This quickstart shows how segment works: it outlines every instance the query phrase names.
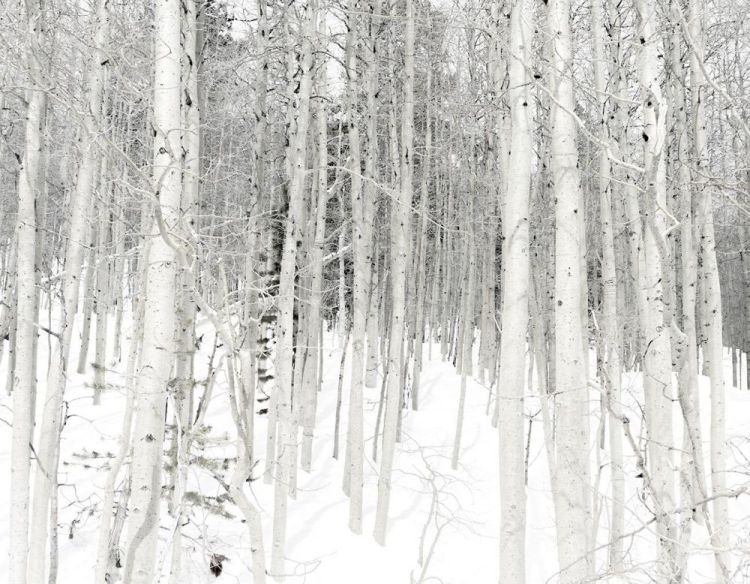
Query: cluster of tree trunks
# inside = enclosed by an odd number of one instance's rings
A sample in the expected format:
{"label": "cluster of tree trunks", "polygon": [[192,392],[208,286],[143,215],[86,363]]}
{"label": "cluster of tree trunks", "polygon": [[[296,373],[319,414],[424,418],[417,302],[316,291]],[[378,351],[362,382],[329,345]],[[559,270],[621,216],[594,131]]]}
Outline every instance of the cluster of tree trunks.
{"label": "cluster of tree trunks", "polygon": [[[124,361],[126,394],[119,445],[107,471],[99,517],[95,581],[106,582],[117,569],[128,584],[155,582],[165,506],[169,520],[169,580],[182,581],[189,472],[217,377],[226,380],[237,445],[230,478],[214,475],[249,528],[254,583],[287,574],[287,516],[300,471],[315,473],[318,393],[323,389],[324,334],[338,336],[341,355],[333,457],[345,428],[342,488],[349,501],[349,529],[363,534],[366,468],[379,462],[373,538],[385,546],[398,442],[425,399],[421,379],[434,348],[459,371],[451,467],[460,465],[466,398],[472,377],[487,389],[487,421],[499,429],[501,582],[524,583],[530,402],[539,403],[554,509],[560,582],[573,584],[596,578],[602,514],[607,512],[607,572],[626,573],[626,459],[635,460],[654,534],[658,581],[686,582],[691,533],[696,524],[709,535],[717,582],[732,581],[724,345],[731,347],[732,385],[750,387],[750,228],[735,221],[747,208],[749,133],[740,101],[707,62],[706,2],[589,0],[582,17],[567,0],[506,0],[486,8],[470,3],[459,35],[444,7],[410,0],[349,0],[344,7],[314,0],[292,5],[256,0],[247,20],[227,6],[196,0],[161,0],[127,12],[107,0],[94,0],[85,19],[74,10],[64,18],[81,30],[80,62],[61,69],[83,87],[61,90],[50,83],[61,67],[52,8],[37,0],[16,8],[22,70],[12,72],[25,95],[0,111],[22,111],[23,132],[8,142],[15,166],[13,230],[3,231],[0,330],[13,406],[11,464],[10,583],[55,582],[57,561],[57,479],[68,386],[73,372],[88,376],[95,405],[108,398],[108,368]],[[636,442],[623,407],[623,378],[632,369],[643,378],[643,445]],[[247,485],[261,476],[273,486],[272,542],[265,546],[260,513]],[[148,73],[139,98],[135,70],[114,46],[149,17],[153,21],[131,41]],[[199,316],[215,333],[207,377],[198,380]],[[48,336],[49,360],[43,392],[37,355],[40,333]],[[700,412],[699,372],[709,378],[711,413]],[[721,129],[731,137],[732,161],[715,160]],[[78,146],[64,173],[48,168],[74,142]],[[365,412],[370,399],[378,409],[374,437],[366,433]],[[256,444],[258,416],[267,418],[266,444]],[[81,337],[77,367],[70,367],[79,324]],[[608,466],[609,493],[599,492],[603,467]],[[709,414],[710,436],[702,436],[701,419]],[[128,337],[122,329],[127,308],[132,327]],[[47,193],[56,180],[65,185],[63,193]],[[704,462],[703,439],[710,441],[710,459]]]}

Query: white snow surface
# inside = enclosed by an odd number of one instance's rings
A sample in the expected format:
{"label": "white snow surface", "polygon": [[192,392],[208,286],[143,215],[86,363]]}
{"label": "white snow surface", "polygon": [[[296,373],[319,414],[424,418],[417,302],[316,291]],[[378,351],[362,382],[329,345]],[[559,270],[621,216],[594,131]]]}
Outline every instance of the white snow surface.
{"label": "white snow surface", "polygon": [[[460,378],[452,365],[440,360],[439,345],[433,346],[432,360],[425,359],[418,411],[404,410],[403,436],[396,455],[387,544],[381,548],[373,538],[379,464],[372,460],[372,445],[380,388],[365,389],[366,448],[363,535],[353,535],[348,528],[348,500],[341,489],[348,405],[348,358],[344,385],[339,462],[332,458],[335,408],[341,350],[337,335],[326,333],[323,384],[319,397],[312,474],[299,471],[298,496],[289,505],[286,584],[390,584],[419,582],[424,568],[423,582],[450,584],[490,584],[498,581],[499,493],[498,433],[486,413],[489,388],[469,379],[459,469],[450,470],[450,457],[455,430]],[[100,407],[92,405],[92,371],[70,377],[66,397],[68,418],[62,435],[59,477],[59,583],[93,584],[97,528],[109,453],[116,453],[124,409],[127,338],[123,341],[122,362],[112,364]],[[184,584],[251,583],[249,536],[238,509],[226,504],[234,519],[225,519],[194,506],[189,511],[190,524],[184,529]],[[553,509],[537,388],[532,384],[525,408],[531,422],[527,497],[527,583],[556,582],[557,565]],[[620,575],[607,575],[605,546],[597,553],[597,582],[654,582],[655,541],[646,506],[631,450],[625,441],[627,494],[626,517],[628,572]],[[731,387],[731,360],[725,358],[727,386],[727,435],[730,446],[728,486],[735,489],[750,482],[750,393]],[[4,387],[0,393],[0,519],[0,581],[7,580],[9,477],[12,401]],[[210,455],[232,459],[235,453],[235,432],[228,405],[225,372],[220,373],[206,418],[215,442]],[[733,524],[734,582],[750,582],[750,550],[750,495],[730,500],[730,515]],[[608,453],[596,451],[600,406],[597,391],[591,389],[591,465],[593,478],[601,466],[598,544],[606,546],[609,505]],[[705,528],[694,524],[688,583],[713,582],[713,563]],[[623,382],[623,403],[637,441],[642,446],[639,403],[643,403],[640,373],[628,373]],[[258,477],[248,491],[261,511],[267,556],[270,565],[273,488]],[[224,490],[207,471],[192,466],[187,489],[208,496],[221,496]],[[162,504],[160,582],[166,582],[169,568],[169,534],[174,522]],[[710,405],[708,378],[700,377],[703,433],[707,467]],[[200,325],[206,334],[196,358],[196,379],[204,379],[212,341],[209,326]],[[38,354],[39,389],[38,408],[43,398],[48,360],[48,342],[42,333]],[[264,457],[267,415],[256,417],[255,442],[257,456]],[[208,557],[215,552],[228,558],[218,579],[210,573]],[[675,443],[682,444],[680,410],[674,404]],[[0,365],[0,383],[6,384],[7,350]],[[78,348],[74,346],[70,369],[75,369]],[[262,459],[253,474],[261,477]],[[426,562],[419,566],[420,545]]]}

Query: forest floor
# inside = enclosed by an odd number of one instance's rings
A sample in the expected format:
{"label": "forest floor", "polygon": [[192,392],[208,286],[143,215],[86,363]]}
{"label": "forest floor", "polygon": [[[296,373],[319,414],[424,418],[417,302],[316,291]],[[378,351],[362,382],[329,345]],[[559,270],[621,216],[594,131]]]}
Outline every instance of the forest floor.
{"label": "forest floor", "polygon": [[[332,333],[325,335],[323,388],[320,392],[312,474],[299,471],[297,498],[289,504],[286,583],[293,584],[394,584],[424,582],[451,584],[492,584],[498,580],[499,485],[498,434],[487,415],[488,388],[469,378],[459,468],[450,468],[461,379],[452,365],[440,360],[439,346],[434,345],[432,360],[425,359],[419,411],[404,410],[403,433],[395,460],[387,547],[380,547],[373,538],[379,462],[372,462],[372,444],[381,388],[365,389],[366,447],[363,536],[352,535],[348,528],[348,500],[341,489],[346,432],[348,373],[345,377],[339,461],[332,459],[337,388],[341,353],[339,339]],[[71,377],[67,395],[67,421],[62,436],[59,500],[59,583],[64,584],[93,584],[99,510],[110,457],[116,450],[123,416],[126,339],[122,350],[123,360],[107,372],[108,387],[99,406],[92,405],[92,371]],[[238,510],[225,501],[218,506],[233,518],[225,517],[192,504],[185,533],[185,584],[251,582],[249,537]],[[527,583],[554,582],[557,569],[553,508],[539,399],[533,386],[525,408],[532,421],[528,462]],[[629,571],[623,579],[606,576],[606,548],[596,556],[601,582],[653,582],[654,533],[643,501],[642,480],[636,477],[635,460],[626,441],[626,524]],[[729,488],[750,483],[750,392],[734,389],[727,385],[727,433],[729,448]],[[206,417],[204,458],[216,458],[220,467],[234,456],[234,426],[229,412],[226,376],[221,372]],[[599,543],[606,544],[609,481],[608,454],[596,448],[601,406],[596,391],[591,392],[592,432],[592,479],[599,479]],[[11,400],[3,387],[0,397],[0,509],[8,512],[9,480]],[[694,525],[689,583],[711,582],[712,564],[704,528]],[[645,443],[640,431],[642,395],[640,374],[626,374],[623,385],[624,409],[639,447]],[[261,511],[267,556],[271,547],[273,487],[262,482],[262,460],[253,472],[252,495]],[[747,547],[750,540],[750,496],[730,500],[730,514],[734,527],[734,545]],[[223,489],[208,470],[192,465],[187,489],[206,498],[223,496]],[[8,521],[0,521],[0,581],[7,580]],[[207,332],[196,358],[196,379],[205,377],[212,341]],[[703,437],[708,438],[709,400],[707,378],[701,377]],[[258,416],[255,431],[256,453],[263,459],[267,416]],[[735,582],[750,582],[750,558],[735,557]],[[208,571],[210,554],[226,555],[223,573],[217,579]],[[161,539],[166,543],[173,523],[164,504],[162,508]],[[45,337],[39,343],[39,372],[47,372],[48,352]],[[169,569],[168,545],[163,545],[159,562],[165,575]],[[682,444],[679,409],[675,404],[675,444]],[[6,380],[7,350],[0,365],[0,379]],[[731,382],[731,364],[727,358],[724,367]],[[40,374],[39,391],[44,391],[44,375]]]}

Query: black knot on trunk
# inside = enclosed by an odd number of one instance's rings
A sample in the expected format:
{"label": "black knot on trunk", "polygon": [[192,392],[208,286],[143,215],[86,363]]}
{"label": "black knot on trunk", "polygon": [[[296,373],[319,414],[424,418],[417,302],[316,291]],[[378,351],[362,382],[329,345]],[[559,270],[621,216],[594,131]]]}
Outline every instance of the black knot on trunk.
{"label": "black knot on trunk", "polygon": [[209,569],[214,576],[218,578],[221,574],[223,570],[223,562],[227,560],[226,556],[219,554],[211,554],[209,561]]}

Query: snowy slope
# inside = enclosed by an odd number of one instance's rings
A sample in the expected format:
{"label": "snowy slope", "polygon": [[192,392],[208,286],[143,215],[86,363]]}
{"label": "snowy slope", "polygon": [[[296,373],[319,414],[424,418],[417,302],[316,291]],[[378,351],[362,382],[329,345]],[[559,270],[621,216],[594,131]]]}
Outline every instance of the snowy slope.
{"label": "snowy slope", "polygon": [[[405,411],[403,439],[397,452],[387,547],[381,549],[372,538],[377,490],[377,465],[370,457],[380,388],[365,390],[366,444],[364,535],[354,537],[347,528],[348,501],[341,490],[348,386],[345,380],[339,462],[332,459],[336,392],[341,354],[336,337],[326,334],[324,382],[319,405],[312,474],[300,471],[298,499],[290,502],[288,530],[288,583],[325,584],[351,583],[378,584],[425,581],[449,584],[486,584],[497,582],[499,503],[498,434],[485,415],[489,390],[471,379],[468,386],[462,451],[458,471],[450,470],[450,455],[454,436],[460,379],[452,366],[435,358],[424,366],[419,412]],[[113,387],[104,393],[101,407],[92,405],[91,374],[73,377],[67,394],[68,420],[63,433],[60,474],[59,583],[93,583],[98,515],[108,454],[116,451],[124,403],[123,364],[117,364],[107,378]],[[236,519],[228,520],[194,507],[185,534],[187,584],[251,582],[248,535],[237,511],[228,505]],[[529,462],[527,547],[528,583],[553,582],[557,568],[553,511],[538,398],[527,399],[527,413],[533,416]],[[627,546],[633,568],[621,582],[651,582],[654,539],[640,492],[640,480],[635,477],[633,457],[629,456],[626,530],[634,533]],[[729,487],[745,484],[750,466],[750,393],[728,388],[728,436],[733,446]],[[214,445],[207,453],[220,458],[234,456],[233,426],[229,412],[224,374],[220,374],[206,419]],[[266,550],[270,550],[270,538],[273,489],[261,479],[252,482],[252,492],[263,516]],[[591,446],[592,473],[602,466],[599,490],[603,494],[599,536],[601,545],[606,542],[608,475],[606,453],[597,462],[597,451]],[[629,374],[624,381],[624,398],[635,436],[639,432],[637,399],[642,402],[639,374]],[[1,508],[7,510],[10,428],[0,423]],[[750,496],[730,502],[736,537],[749,541]],[[712,569],[710,552],[697,550],[690,559],[690,582],[711,582]],[[192,468],[188,488],[208,496],[222,496],[222,487],[204,470]],[[0,581],[7,577],[8,526],[5,518],[0,524]],[[227,556],[222,575],[217,579],[208,570],[208,557],[215,552]],[[210,343],[206,338],[197,357],[197,378],[204,376]],[[256,425],[256,450],[261,457],[265,447],[265,415]],[[704,438],[708,436],[708,379],[702,378]],[[0,398],[0,415],[5,422],[11,419],[10,399],[4,390]],[[599,404],[592,390],[592,439],[599,424]],[[163,505],[162,540],[166,544],[172,521]],[[698,549],[708,541],[704,529],[694,526],[694,543]],[[750,581],[750,560],[744,568],[739,565],[735,582]],[[46,344],[42,338],[39,354],[39,372],[46,372]],[[165,575],[169,569],[168,546],[164,544],[161,562]],[[605,570],[606,549],[597,556],[598,569]],[[0,379],[5,379],[6,358],[0,366]],[[675,444],[682,444],[677,422]],[[423,556],[424,572],[417,559]]]}

